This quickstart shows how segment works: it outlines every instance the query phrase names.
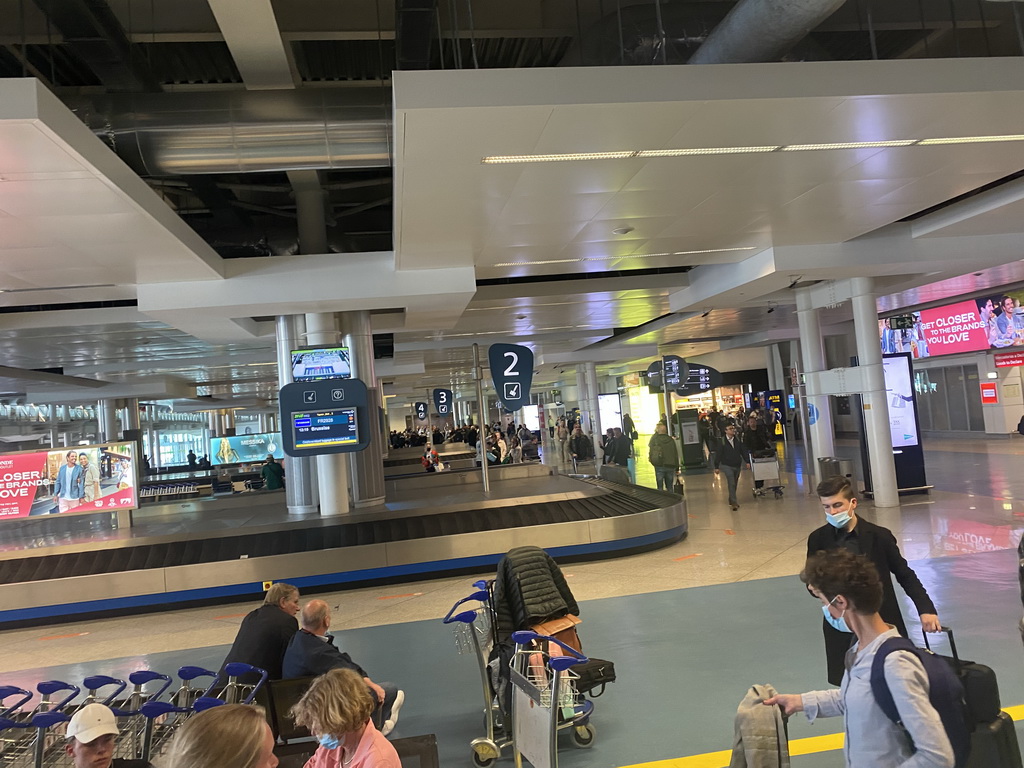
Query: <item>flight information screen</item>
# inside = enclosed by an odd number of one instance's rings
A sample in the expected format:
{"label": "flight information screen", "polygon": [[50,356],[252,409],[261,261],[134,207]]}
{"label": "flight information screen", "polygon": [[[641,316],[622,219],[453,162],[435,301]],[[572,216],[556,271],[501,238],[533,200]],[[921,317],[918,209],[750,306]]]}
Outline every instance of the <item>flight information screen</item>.
{"label": "flight information screen", "polygon": [[347,347],[337,347],[297,350],[291,350],[293,379],[298,382],[351,377],[351,368],[349,351]]}
{"label": "flight information screen", "polygon": [[353,445],[359,443],[356,408],[343,408],[330,410],[294,413],[292,421],[295,449],[307,449]]}

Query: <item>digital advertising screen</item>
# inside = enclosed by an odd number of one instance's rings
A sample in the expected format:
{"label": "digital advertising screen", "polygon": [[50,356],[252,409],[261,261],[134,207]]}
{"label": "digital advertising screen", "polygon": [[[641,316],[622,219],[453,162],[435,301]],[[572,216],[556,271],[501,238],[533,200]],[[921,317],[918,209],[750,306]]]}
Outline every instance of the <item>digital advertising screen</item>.
{"label": "digital advertising screen", "polygon": [[539,406],[535,405],[527,405],[522,408],[522,421],[528,430],[535,432],[541,430],[539,411]]}
{"label": "digital advertising screen", "polygon": [[291,350],[293,381],[298,382],[315,381],[336,378],[351,378],[350,350],[346,347]]}
{"label": "digital advertising screen", "polygon": [[879,335],[883,354],[908,353],[915,359],[1012,347],[1024,347],[1024,292],[1012,291],[1007,293],[962,301],[947,305],[879,320]]}
{"label": "digital advertising screen", "polygon": [[295,449],[305,449],[343,446],[359,444],[359,439],[356,408],[344,408],[340,409],[294,413],[292,417],[292,425]]}
{"label": "digital advertising screen", "polygon": [[621,407],[620,398],[618,394],[598,394],[598,400],[599,412],[602,429],[615,428],[622,428]]}
{"label": "digital advertising screen", "polygon": [[917,426],[916,403],[910,359],[904,355],[883,358],[883,368],[888,404],[892,444],[893,448],[900,448],[920,445]]}
{"label": "digital advertising screen", "polygon": [[134,441],[56,449],[0,454],[0,519],[26,518],[44,515],[109,511],[120,509],[133,509],[138,507]]}
{"label": "digital advertising screen", "polygon": [[284,459],[284,454],[280,433],[274,432],[211,438],[209,455],[212,466],[264,461],[269,454],[278,459]]}

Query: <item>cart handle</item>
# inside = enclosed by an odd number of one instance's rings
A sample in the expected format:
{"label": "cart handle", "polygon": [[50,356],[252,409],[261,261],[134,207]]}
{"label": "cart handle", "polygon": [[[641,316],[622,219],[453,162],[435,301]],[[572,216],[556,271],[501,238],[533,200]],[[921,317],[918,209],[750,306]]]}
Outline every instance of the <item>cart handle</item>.
{"label": "cart handle", "polygon": [[455,616],[455,611],[462,605],[467,602],[473,601],[480,602],[486,602],[490,596],[486,590],[480,590],[456,602],[443,619],[443,624],[449,624],[456,621],[464,623],[472,623],[476,618],[476,611],[469,611],[460,613]]}
{"label": "cart handle", "polygon": [[40,682],[37,686],[37,690],[44,696],[48,696],[61,691],[68,691],[70,694],[59,702],[51,704],[51,711],[59,711],[79,694],[80,687],[60,681],[53,680]]}
{"label": "cart handle", "polygon": [[198,713],[226,704],[223,700],[213,697],[204,696],[196,699],[193,705],[193,710]]}
{"label": "cart handle", "polygon": [[160,696],[168,689],[172,682],[172,678],[168,675],[150,670],[140,670],[129,674],[129,680],[132,684],[141,686],[157,680],[163,681],[163,684],[158,691],[150,696],[150,699],[154,699]]}
{"label": "cart handle", "polygon": [[[226,665],[224,671],[230,680],[251,672],[258,673],[260,677],[259,681],[255,684],[247,697],[239,703],[246,704],[250,704],[254,698],[257,692],[266,682],[268,678],[268,671],[242,662],[234,662]],[[211,684],[211,688],[207,690],[202,698],[208,697],[214,686]],[[198,709],[195,711],[203,711]]]}
{"label": "cart handle", "polygon": [[90,693],[94,693],[97,689],[108,686],[117,686],[116,690],[104,699],[102,703],[106,705],[118,695],[124,691],[127,686],[125,681],[108,676],[102,675],[89,676],[83,680],[83,685]]}
{"label": "cart handle", "polygon": [[191,681],[198,677],[207,676],[216,677],[217,673],[198,666],[181,666],[177,673],[180,678],[185,681]]}
{"label": "cart handle", "polygon": [[27,690],[13,686],[0,686],[0,702],[11,696],[17,695],[21,697],[15,704],[9,705],[2,706],[2,714],[5,715],[19,709],[31,698],[32,694]]}
{"label": "cart handle", "polygon": [[555,643],[569,655],[558,657],[552,657],[548,659],[548,666],[557,671],[562,671],[576,664],[589,662],[589,658],[556,638],[539,634],[532,631],[517,631],[512,634],[512,640],[518,645],[527,645],[536,640],[544,640]]}

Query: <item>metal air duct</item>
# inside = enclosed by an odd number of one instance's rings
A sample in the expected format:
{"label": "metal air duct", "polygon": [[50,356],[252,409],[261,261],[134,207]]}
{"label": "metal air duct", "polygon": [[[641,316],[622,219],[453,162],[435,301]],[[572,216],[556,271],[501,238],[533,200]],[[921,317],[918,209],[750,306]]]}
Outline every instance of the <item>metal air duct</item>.
{"label": "metal air duct", "polygon": [[740,0],[690,59],[689,64],[750,63],[777,61],[810,32],[843,5],[844,0]]}
{"label": "metal air duct", "polygon": [[137,173],[148,176],[263,172],[308,169],[338,169],[390,167],[391,90],[376,87],[258,91],[106,95],[77,97],[65,103]]}

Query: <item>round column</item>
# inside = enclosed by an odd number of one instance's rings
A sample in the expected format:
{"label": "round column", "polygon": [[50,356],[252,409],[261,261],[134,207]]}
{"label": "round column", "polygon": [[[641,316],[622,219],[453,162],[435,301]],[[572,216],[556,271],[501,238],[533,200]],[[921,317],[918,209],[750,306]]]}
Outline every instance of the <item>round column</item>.
{"label": "round column", "polygon": [[[297,458],[286,456],[284,460],[286,497],[287,509],[290,514],[305,515],[318,513],[313,493],[312,463],[309,458]],[[300,329],[301,318],[297,316],[283,315],[276,318],[276,337],[279,387],[292,382],[291,350],[301,348],[303,341],[300,334],[304,331],[304,323]],[[215,430],[216,414],[211,414],[210,429]]]}
{"label": "round column", "polygon": [[[821,333],[818,310],[812,307],[809,289],[803,288],[796,291],[798,321],[804,374],[826,370],[824,343]],[[821,479],[816,458],[835,456],[834,435],[829,396],[808,392],[806,394],[807,403],[814,406],[817,412],[816,422],[808,427],[810,440],[812,465],[808,470],[820,483]]]}
{"label": "round column", "polygon": [[[347,454],[328,454],[315,457],[320,499],[320,516],[331,516],[347,514],[350,508],[349,489],[349,463]],[[306,343],[312,347],[337,345],[340,337],[336,316],[330,312],[305,315],[306,329]]]}
{"label": "round column", "polygon": [[368,389],[369,435],[369,446],[363,451],[349,454],[353,501],[356,507],[382,505],[385,500],[385,489],[383,465],[383,452],[385,421],[382,426],[381,395],[375,376],[372,330],[369,311],[364,310],[344,313],[344,321],[353,377],[362,380]]}

